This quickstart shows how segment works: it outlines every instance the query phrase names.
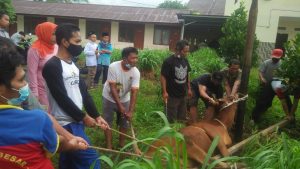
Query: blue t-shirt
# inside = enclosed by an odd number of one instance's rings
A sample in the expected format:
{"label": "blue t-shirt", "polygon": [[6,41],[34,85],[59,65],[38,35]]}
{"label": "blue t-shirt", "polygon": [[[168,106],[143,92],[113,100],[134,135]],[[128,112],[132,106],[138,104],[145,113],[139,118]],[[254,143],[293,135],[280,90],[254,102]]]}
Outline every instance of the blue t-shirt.
{"label": "blue t-shirt", "polygon": [[[99,55],[97,62],[97,64],[109,66],[110,64],[110,60],[111,54],[107,53],[103,53]],[[109,50],[111,53],[113,49],[111,44],[109,43],[100,42],[98,45],[98,51],[100,52],[102,50]]]}

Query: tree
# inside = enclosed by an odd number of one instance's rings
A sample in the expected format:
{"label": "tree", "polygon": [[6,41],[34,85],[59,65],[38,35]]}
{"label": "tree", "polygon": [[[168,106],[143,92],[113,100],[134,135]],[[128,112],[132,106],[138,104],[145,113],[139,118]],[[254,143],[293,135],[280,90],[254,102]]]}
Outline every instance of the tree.
{"label": "tree", "polygon": [[[256,38],[255,35],[256,25],[257,21],[258,7],[258,0],[252,0],[252,2],[249,15],[249,19],[247,29],[247,33],[245,39],[243,65],[243,70],[241,80],[240,93],[244,95],[248,94],[248,85],[250,72],[253,53],[254,51],[255,53],[254,47]],[[236,123],[235,140],[237,141],[241,140],[243,132],[244,118],[244,117],[246,110],[246,101],[243,101],[239,103],[238,107],[238,111],[236,119]]]}
{"label": "tree", "polygon": [[7,14],[10,18],[11,23],[12,22],[14,21],[16,17],[15,10],[12,4],[12,1],[10,0],[1,0],[0,3],[0,11]]}
{"label": "tree", "polygon": [[286,57],[284,57],[282,63],[278,72],[279,76],[283,78],[288,85],[289,87],[290,92],[293,93],[298,92],[300,87],[300,68],[299,70],[300,64],[300,34],[297,34],[295,38],[295,39],[288,41],[285,45],[286,53]]}
{"label": "tree", "polygon": [[[221,56],[225,58],[225,60],[227,63],[232,59],[239,59],[243,66],[244,58],[244,52],[246,41],[247,31],[246,33],[247,27],[247,12],[245,8],[245,6],[243,2],[241,2],[239,8],[235,10],[227,20],[222,28],[222,31],[224,35],[219,41],[220,45],[220,49],[219,51]],[[252,61],[252,65],[256,65],[258,60],[258,55],[256,50],[258,46],[259,41],[257,39],[255,35],[254,34],[255,37],[253,49]]]}
{"label": "tree", "polygon": [[162,8],[177,9],[187,9],[187,6],[181,3],[180,1],[176,0],[168,0],[164,1],[165,2],[159,4],[158,7],[158,8]]}

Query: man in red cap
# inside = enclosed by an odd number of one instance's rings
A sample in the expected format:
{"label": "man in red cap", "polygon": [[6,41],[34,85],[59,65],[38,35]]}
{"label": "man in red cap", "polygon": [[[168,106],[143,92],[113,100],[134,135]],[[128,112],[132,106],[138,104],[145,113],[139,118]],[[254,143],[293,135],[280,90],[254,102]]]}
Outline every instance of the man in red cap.
{"label": "man in red cap", "polygon": [[280,59],[282,58],[283,53],[282,49],[273,49],[272,52],[271,59],[268,59],[263,62],[260,66],[259,71],[259,78],[261,83],[260,88],[259,96],[256,100],[256,105],[252,113],[252,118],[254,122],[258,122],[261,114],[266,111],[267,111],[268,108],[272,106],[272,102],[275,95],[275,93],[271,85],[272,80],[276,79],[276,77],[274,77],[274,73],[279,67],[281,63]]}

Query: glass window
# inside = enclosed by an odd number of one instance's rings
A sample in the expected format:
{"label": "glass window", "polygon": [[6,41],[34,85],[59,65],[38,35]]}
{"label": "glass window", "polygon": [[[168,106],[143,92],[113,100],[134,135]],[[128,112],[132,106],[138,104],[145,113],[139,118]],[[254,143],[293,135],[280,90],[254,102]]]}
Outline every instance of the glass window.
{"label": "glass window", "polygon": [[166,27],[162,27],[158,26],[156,28],[155,26],[154,35],[154,42],[152,43],[159,45],[169,45],[170,35],[170,29]]}
{"label": "glass window", "polygon": [[119,26],[119,41],[122,42],[129,42],[133,43],[134,41],[134,27],[131,25],[120,23]]}

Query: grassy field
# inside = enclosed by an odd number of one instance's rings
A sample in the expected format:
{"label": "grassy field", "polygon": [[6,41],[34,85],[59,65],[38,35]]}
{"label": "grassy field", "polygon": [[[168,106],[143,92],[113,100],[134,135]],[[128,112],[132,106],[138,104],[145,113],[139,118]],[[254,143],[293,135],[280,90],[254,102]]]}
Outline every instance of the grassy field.
{"label": "grassy field", "polygon": [[[140,88],[137,99],[136,109],[134,114],[133,123],[134,128],[138,139],[143,139],[155,136],[160,129],[164,126],[163,120],[154,112],[157,111],[164,111],[164,106],[161,98],[161,94],[160,83],[157,78],[149,80],[142,77],[141,81]],[[273,102],[273,106],[266,112],[262,115],[262,119],[260,123],[254,126],[249,124],[249,120],[251,112],[255,104],[255,99],[254,99],[257,94],[258,84],[258,72],[256,68],[253,68],[251,71],[249,85],[249,97],[247,101],[247,111],[246,113],[244,131],[245,131],[244,138],[256,132],[261,129],[268,127],[270,125],[280,121],[285,116],[282,110],[279,100],[276,97]],[[91,140],[93,146],[105,147],[105,141],[103,132],[99,129],[93,128],[87,128],[86,131]],[[101,86],[95,89],[90,90],[90,95],[91,94],[97,106],[99,112],[102,113],[102,88]],[[118,136],[115,132],[113,136],[113,140],[114,148],[118,148]],[[201,113],[205,109],[201,101],[199,101],[199,117],[201,117]],[[170,126],[177,129],[183,126],[183,124],[175,124]],[[299,120],[300,109],[296,113],[296,119]],[[292,127],[292,131],[293,129],[298,131],[299,125]],[[57,164],[57,155],[54,159],[54,163]],[[102,154],[108,154],[106,153],[101,153]]]}

